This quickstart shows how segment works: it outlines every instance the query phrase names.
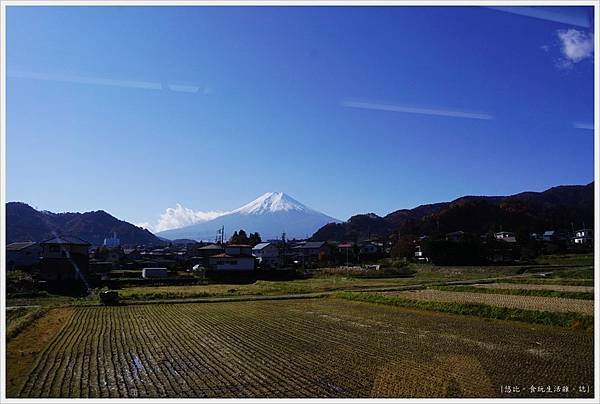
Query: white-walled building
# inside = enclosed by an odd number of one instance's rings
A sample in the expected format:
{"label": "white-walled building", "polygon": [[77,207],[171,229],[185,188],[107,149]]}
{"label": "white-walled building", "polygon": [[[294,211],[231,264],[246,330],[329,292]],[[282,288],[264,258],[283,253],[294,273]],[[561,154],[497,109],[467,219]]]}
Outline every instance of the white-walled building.
{"label": "white-walled building", "polygon": [[592,229],[580,229],[575,232],[575,236],[572,239],[573,243],[577,245],[582,245],[593,244],[594,240],[593,231]]}
{"label": "white-walled building", "polygon": [[113,235],[113,237],[105,238],[103,244],[105,247],[110,248],[115,248],[120,246],[120,239],[116,237],[116,232],[114,232]]}
{"label": "white-walled building", "polygon": [[494,232],[494,236],[496,240],[512,243],[515,243],[516,241],[515,233],[511,232],[504,231],[495,233]]}
{"label": "white-walled building", "polygon": [[255,268],[255,259],[252,253],[252,246],[248,245],[232,244],[224,247],[226,252],[209,257],[209,269],[216,271],[253,271]]}

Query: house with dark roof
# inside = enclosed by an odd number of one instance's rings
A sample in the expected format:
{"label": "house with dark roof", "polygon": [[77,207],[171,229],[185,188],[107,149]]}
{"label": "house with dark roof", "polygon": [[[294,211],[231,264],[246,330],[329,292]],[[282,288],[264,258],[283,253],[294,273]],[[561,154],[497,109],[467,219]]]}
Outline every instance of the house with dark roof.
{"label": "house with dark roof", "polygon": [[203,257],[210,257],[210,256],[222,253],[224,250],[223,246],[222,246],[218,244],[210,244],[205,246],[197,248],[196,247],[195,254],[196,256]]}
{"label": "house with dark roof", "polygon": [[315,264],[320,261],[328,260],[331,256],[331,249],[329,245],[325,242],[321,241],[313,242],[315,241],[309,241],[305,243],[297,246],[292,249],[298,254],[299,258],[303,264]]}
{"label": "house with dark roof", "polygon": [[231,255],[253,256],[252,255],[252,246],[247,244],[229,244],[225,246],[225,253]]}
{"label": "house with dark roof", "polygon": [[40,260],[41,251],[41,247],[39,244],[32,241],[28,241],[24,242],[17,242],[6,245],[6,267],[8,271],[22,269],[28,269],[38,264]]}
{"label": "house with dark roof", "polygon": [[542,237],[543,241],[553,243],[557,243],[563,242],[567,239],[567,235],[565,231],[559,230],[548,230],[544,232]]}
{"label": "house with dark roof", "polygon": [[447,233],[445,237],[446,241],[454,241],[456,242],[464,240],[465,236],[465,232],[461,230],[457,231],[455,231],[453,232]]}
{"label": "house with dark roof", "polygon": [[77,237],[71,236],[56,236],[56,237],[40,242],[41,249],[40,272],[40,277],[45,280],[55,281],[66,280],[77,280],[89,272],[89,252],[90,243]]}
{"label": "house with dark roof", "polygon": [[267,269],[276,268],[282,264],[282,258],[279,249],[275,243],[269,242],[264,242],[258,244],[254,246],[252,250],[252,254],[257,258],[258,263],[262,269]]}

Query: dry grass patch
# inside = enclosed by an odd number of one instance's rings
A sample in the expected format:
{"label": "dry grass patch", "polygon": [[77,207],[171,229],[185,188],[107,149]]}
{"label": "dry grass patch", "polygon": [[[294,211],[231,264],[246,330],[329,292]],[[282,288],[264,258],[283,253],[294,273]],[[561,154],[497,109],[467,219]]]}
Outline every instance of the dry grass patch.
{"label": "dry grass patch", "polygon": [[59,332],[68,321],[72,315],[74,310],[71,307],[51,310],[31,324],[8,342],[6,346],[6,370],[7,368],[6,380],[7,396],[15,396],[20,388],[20,383],[24,380],[38,355]]}
{"label": "dry grass patch", "polygon": [[425,290],[398,292],[382,292],[382,295],[389,296],[395,296],[407,299],[425,301],[449,302],[462,303],[475,303],[501,307],[530,310],[567,313],[572,312],[590,315],[594,314],[594,300],[573,299],[533,296],[526,296],[493,294],[462,292],[455,292],[427,289]]}

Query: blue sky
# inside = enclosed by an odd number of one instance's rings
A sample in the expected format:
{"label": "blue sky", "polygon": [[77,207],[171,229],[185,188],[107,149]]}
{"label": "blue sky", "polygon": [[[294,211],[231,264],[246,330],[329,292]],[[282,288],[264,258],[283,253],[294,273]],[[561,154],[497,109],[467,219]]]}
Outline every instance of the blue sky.
{"label": "blue sky", "polygon": [[[155,227],[166,210],[181,205],[180,214],[201,216],[204,211],[234,209],[268,191],[284,191],[305,204],[343,220],[356,213],[373,212],[382,215],[400,208],[453,199],[466,194],[508,194],[566,184],[585,184],[593,181],[593,81],[592,28],[479,7],[7,7],[7,14],[7,201],[22,201],[50,211],[85,211],[102,209],[122,219]],[[591,8],[545,8],[555,14],[589,16]]]}

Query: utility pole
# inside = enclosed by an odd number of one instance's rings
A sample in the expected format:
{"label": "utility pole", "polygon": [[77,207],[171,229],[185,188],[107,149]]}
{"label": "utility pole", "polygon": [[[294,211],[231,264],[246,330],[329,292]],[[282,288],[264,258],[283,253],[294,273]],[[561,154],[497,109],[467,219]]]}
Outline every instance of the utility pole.
{"label": "utility pole", "polygon": [[282,245],[283,264],[284,269],[287,265],[286,244],[286,234],[287,233],[283,232],[281,237]]}
{"label": "utility pole", "polygon": [[346,262],[346,266],[349,267],[349,257],[348,259],[349,253],[349,248],[346,248],[346,254],[347,258]]}

